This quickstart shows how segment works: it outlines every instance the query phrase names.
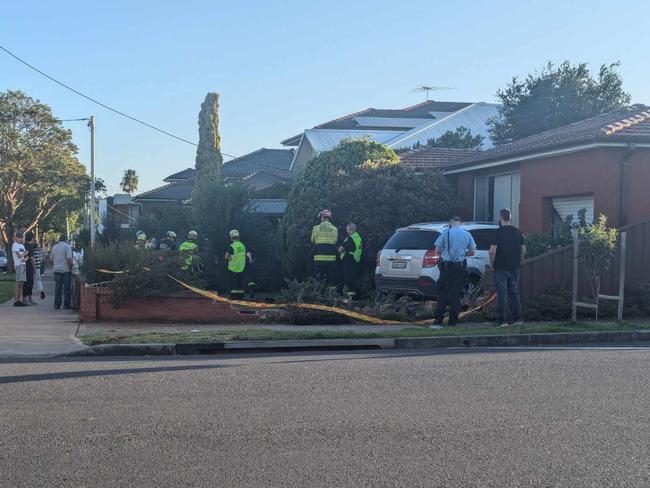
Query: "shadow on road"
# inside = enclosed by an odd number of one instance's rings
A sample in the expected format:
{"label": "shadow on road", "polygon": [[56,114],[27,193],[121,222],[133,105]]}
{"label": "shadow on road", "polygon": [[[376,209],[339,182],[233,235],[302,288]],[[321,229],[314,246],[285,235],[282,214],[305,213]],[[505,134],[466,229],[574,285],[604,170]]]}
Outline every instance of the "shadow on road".
{"label": "shadow on road", "polygon": [[41,381],[102,376],[113,376],[134,374],[151,373],[170,372],[200,370],[215,369],[229,367],[225,365],[185,365],[183,366],[152,367],[138,368],[108,369],[79,371],[59,372],[32,374],[0,377],[0,384],[17,383]]}

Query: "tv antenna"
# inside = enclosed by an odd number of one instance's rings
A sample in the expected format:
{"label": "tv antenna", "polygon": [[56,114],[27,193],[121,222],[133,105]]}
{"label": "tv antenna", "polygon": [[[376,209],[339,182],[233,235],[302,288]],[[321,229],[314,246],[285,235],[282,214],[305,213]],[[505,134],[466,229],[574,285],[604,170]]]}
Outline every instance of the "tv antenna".
{"label": "tv antenna", "polygon": [[454,89],[454,88],[442,86],[438,86],[420,85],[412,90],[412,92],[425,92],[426,94],[426,101],[429,101],[429,92],[433,91],[446,90]]}

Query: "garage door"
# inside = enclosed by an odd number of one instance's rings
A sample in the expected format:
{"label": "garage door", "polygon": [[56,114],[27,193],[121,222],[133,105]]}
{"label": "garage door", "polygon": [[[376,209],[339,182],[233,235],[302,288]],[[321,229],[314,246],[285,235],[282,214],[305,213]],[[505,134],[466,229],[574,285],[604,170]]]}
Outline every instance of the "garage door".
{"label": "garage door", "polygon": [[574,224],[578,222],[578,214],[581,209],[586,209],[586,223],[593,223],[594,219],[594,197],[568,197],[566,198],[553,198],[553,207],[562,219],[565,220],[567,216],[572,216]]}

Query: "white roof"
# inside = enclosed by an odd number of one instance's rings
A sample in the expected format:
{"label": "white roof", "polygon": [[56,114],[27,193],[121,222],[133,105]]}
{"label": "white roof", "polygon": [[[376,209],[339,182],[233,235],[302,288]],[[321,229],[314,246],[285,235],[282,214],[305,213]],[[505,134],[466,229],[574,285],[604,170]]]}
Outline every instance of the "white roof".
{"label": "white roof", "polygon": [[405,133],[400,134],[386,144],[393,149],[404,148],[411,148],[419,142],[421,145],[425,145],[429,139],[439,138],[448,131],[454,131],[460,127],[465,127],[470,130],[472,135],[482,135],[484,138],[482,149],[487,149],[494,146],[490,138],[487,123],[488,119],[496,116],[499,105],[481,102],[473,104],[458,111],[449,114],[443,118],[435,120],[426,125],[420,127],[416,127]]}
{"label": "white roof", "polygon": [[353,119],[362,126],[379,127],[397,127],[412,128],[422,126],[430,122],[433,119],[427,118],[398,118],[376,117],[368,117],[358,116]]}
{"label": "white roof", "polygon": [[342,140],[367,137],[376,142],[381,143],[386,143],[390,140],[395,138],[404,133],[403,131],[362,130],[315,129],[309,129],[304,131],[304,137],[306,137],[314,150],[320,152],[330,150],[339,145]]}
{"label": "white roof", "polygon": [[[415,230],[428,230],[442,232],[449,227],[449,222],[430,222],[428,223],[417,223],[398,229],[398,231]],[[498,225],[492,223],[480,222],[462,222],[460,227],[467,230],[488,229],[494,229],[498,228]]]}

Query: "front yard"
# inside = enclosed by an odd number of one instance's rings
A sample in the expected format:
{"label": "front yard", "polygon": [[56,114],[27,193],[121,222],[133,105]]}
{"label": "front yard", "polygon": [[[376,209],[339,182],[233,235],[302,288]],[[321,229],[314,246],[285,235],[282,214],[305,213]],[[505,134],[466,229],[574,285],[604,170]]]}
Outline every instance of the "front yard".
{"label": "front yard", "polygon": [[12,298],[14,294],[15,282],[15,274],[2,273],[0,276],[0,304],[4,303]]}
{"label": "front yard", "polygon": [[381,338],[456,336],[546,333],[571,332],[592,332],[634,330],[643,330],[650,327],[646,324],[580,323],[576,324],[566,323],[546,324],[532,324],[515,327],[497,328],[485,325],[473,327],[446,327],[440,331],[426,327],[406,327],[396,330],[362,332],[346,330],[337,331],[334,325],[331,330],[308,331],[302,328],[295,330],[274,330],[272,326],[244,329],[235,327],[231,330],[205,331],[189,333],[147,333],[109,336],[101,335],[86,335],[79,337],[86,345],[117,344],[204,343],[230,341],[293,340],[338,339],[358,339]]}

